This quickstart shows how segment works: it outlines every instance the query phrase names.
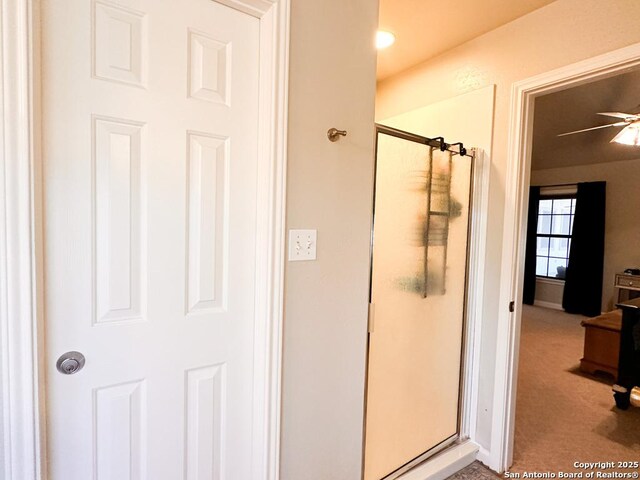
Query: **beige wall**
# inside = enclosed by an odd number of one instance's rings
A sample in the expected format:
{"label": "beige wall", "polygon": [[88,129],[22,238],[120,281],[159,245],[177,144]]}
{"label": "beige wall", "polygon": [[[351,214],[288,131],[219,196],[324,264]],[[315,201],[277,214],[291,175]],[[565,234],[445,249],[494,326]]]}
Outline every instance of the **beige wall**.
{"label": "beige wall", "polygon": [[[368,304],[370,223],[371,219],[374,147],[375,52],[373,44],[378,8],[376,0],[292,0],[291,20],[287,228],[312,228],[318,230],[317,261],[286,263],[281,470],[281,480],[356,480],[361,476],[366,334]],[[335,143],[327,141],[326,132],[331,127],[346,129],[349,134]]]}
{"label": "beige wall", "polygon": [[485,313],[483,321],[480,378],[481,388],[478,409],[478,440],[485,449],[491,447],[491,429],[495,359],[495,345],[498,308],[508,308],[499,304],[499,290],[504,204],[510,89],[514,82],[581,60],[635,43],[640,41],[640,3],[636,0],[558,0],[551,4],[422,64],[384,81],[379,84],[375,116],[382,119],[492,84],[496,84],[496,97],[488,221],[488,247],[485,274]]}
{"label": "beige wall", "polygon": [[547,185],[595,181],[607,181],[607,197],[605,231],[605,257],[603,281],[602,311],[612,310],[617,299],[617,290],[613,288],[615,273],[624,271],[625,268],[640,266],[640,214],[638,210],[640,203],[640,160],[632,160],[532,171],[531,185]]}
{"label": "beige wall", "polygon": [[536,279],[535,304],[540,306],[553,308],[556,307],[561,307],[562,303],[564,288],[564,282],[544,279]]}
{"label": "beige wall", "polygon": [[481,148],[486,157],[490,157],[493,131],[493,119],[495,94],[493,85],[478,89],[419,108],[388,118],[377,117],[377,121],[382,124],[428,137],[443,136],[448,143],[462,141],[467,149],[474,148]]}

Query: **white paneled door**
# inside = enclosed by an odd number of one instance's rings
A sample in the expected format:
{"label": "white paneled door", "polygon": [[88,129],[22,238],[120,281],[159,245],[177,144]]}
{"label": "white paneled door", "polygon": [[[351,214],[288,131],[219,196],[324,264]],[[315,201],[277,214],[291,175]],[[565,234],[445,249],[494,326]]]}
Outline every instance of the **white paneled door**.
{"label": "white paneled door", "polygon": [[[50,480],[252,480],[252,435],[254,429],[254,339],[255,335],[259,68],[259,19],[210,0],[42,0],[42,144],[44,200],[44,276],[46,336],[47,467]],[[87,362],[79,372],[67,376],[55,369],[58,358],[68,351],[82,352]]]}

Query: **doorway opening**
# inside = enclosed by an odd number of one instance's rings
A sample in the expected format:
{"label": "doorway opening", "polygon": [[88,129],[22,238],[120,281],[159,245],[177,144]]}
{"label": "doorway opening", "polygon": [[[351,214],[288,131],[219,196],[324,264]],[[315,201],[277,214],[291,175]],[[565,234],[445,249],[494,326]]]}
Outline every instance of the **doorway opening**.
{"label": "doorway opening", "polygon": [[640,411],[623,411],[615,408],[611,389],[617,380],[622,311],[615,306],[625,297],[638,291],[620,279],[633,281],[633,275],[621,277],[625,269],[640,263],[637,250],[633,247],[640,239],[640,228],[628,206],[639,202],[632,198],[636,191],[634,179],[640,180],[640,153],[637,148],[614,141],[634,120],[633,112],[639,111],[640,70],[636,69],[535,97],[533,108],[532,142],[523,290],[523,301],[515,424],[514,458],[510,471],[573,471],[574,452],[580,451],[580,461],[597,462],[599,458],[628,458],[637,456],[636,432],[640,425]]}
{"label": "doorway opening", "polygon": [[[419,85],[402,85],[403,71],[411,62],[420,63],[424,58],[415,57],[415,43],[408,40],[418,32],[405,31],[402,25],[419,24],[410,16],[426,17],[429,12],[412,10],[405,5],[382,1],[380,13],[380,29],[390,28],[399,38],[398,48],[414,55],[411,61],[394,47],[378,52],[378,86],[376,100],[376,121],[381,125],[406,132],[417,138],[441,139],[450,144],[461,142],[474,159],[474,167],[466,182],[470,199],[469,205],[462,206],[470,230],[468,252],[453,241],[446,247],[428,245],[436,239],[423,238],[428,248],[396,228],[395,237],[378,232],[379,227],[387,230],[406,213],[396,206],[397,213],[385,227],[378,211],[381,181],[403,174],[399,169],[377,170],[374,196],[376,202],[373,231],[372,282],[368,362],[364,457],[363,467],[365,480],[401,478],[405,475],[448,476],[476,460],[480,448],[476,439],[481,320],[483,316],[488,194],[494,117],[495,88],[493,84],[478,86],[437,98],[426,99]],[[430,266],[441,266],[443,285],[414,263],[401,272],[401,261],[388,268],[378,269],[384,262],[384,238],[394,238],[398,247],[394,254],[407,247],[419,250]],[[415,299],[417,303],[425,302],[428,312],[415,312],[395,321],[375,297],[387,288],[388,297],[424,293],[426,282],[427,298]],[[436,314],[443,305],[429,306],[429,302],[443,300],[442,290],[429,292],[430,287],[439,287],[449,294],[459,287],[463,288],[448,313]],[[406,348],[397,340],[404,336],[413,342],[413,348]],[[467,223],[458,216],[448,224],[457,228]],[[421,216],[405,223],[428,222],[424,211]],[[381,336],[385,328],[390,335],[387,346]],[[426,148],[421,168],[425,173],[428,156]],[[400,327],[415,323],[416,331]],[[471,38],[477,34],[472,27],[466,33]],[[453,165],[465,156],[453,155]],[[440,37],[435,32],[430,32],[433,42]],[[418,167],[409,172],[415,176],[420,173]],[[442,35],[446,29],[440,25],[438,30]],[[455,193],[456,201],[465,196]],[[399,305],[394,314],[402,313]],[[423,211],[428,210],[425,199]],[[419,404],[419,409],[408,408]]]}
{"label": "doorway opening", "polygon": [[[637,74],[640,57],[640,47],[633,45],[514,84],[513,90],[512,125],[509,142],[510,162],[507,183],[501,298],[505,304],[514,299],[514,313],[501,313],[497,373],[504,376],[505,382],[497,387],[504,417],[499,440],[503,446],[501,465],[505,470],[536,469],[535,461],[543,462],[546,469],[572,470],[575,455],[562,455],[561,426],[570,437],[572,452],[582,436],[598,443],[600,457],[604,448],[616,459],[638,448],[625,426],[627,413],[616,410],[612,389],[616,374],[601,353],[615,358],[615,320],[600,313],[614,310],[619,298],[615,286],[616,272],[637,260],[626,258],[619,266],[611,263],[625,248],[611,247],[611,242],[623,237],[622,232],[612,228],[622,210],[610,185],[621,185],[622,177],[615,173],[628,168],[634,154],[620,146],[608,144],[625,124],[605,128],[607,116],[616,110],[635,110],[638,102],[627,99],[632,105],[616,105],[615,101],[624,101],[622,84]],[[602,218],[602,255],[587,264],[578,261],[584,248],[576,246],[585,230],[598,237],[591,228]],[[601,287],[600,295],[593,295],[585,278],[574,281],[581,264]],[[571,119],[571,108],[582,123],[579,127],[560,124]],[[618,88],[598,101],[597,89],[609,91],[618,82]],[[593,363],[593,339],[601,347]],[[536,382],[546,388],[541,395],[535,393]],[[597,101],[613,104],[611,108],[603,108]],[[552,464],[555,447],[559,464]],[[544,452],[544,458],[536,460],[536,452]],[[559,118],[543,120],[552,112]],[[600,275],[592,274],[600,262]],[[523,452],[531,464],[524,464]],[[589,115],[579,110],[592,109]],[[591,241],[586,249],[599,243]],[[521,305],[525,300],[535,305]],[[632,97],[635,86],[629,86]]]}

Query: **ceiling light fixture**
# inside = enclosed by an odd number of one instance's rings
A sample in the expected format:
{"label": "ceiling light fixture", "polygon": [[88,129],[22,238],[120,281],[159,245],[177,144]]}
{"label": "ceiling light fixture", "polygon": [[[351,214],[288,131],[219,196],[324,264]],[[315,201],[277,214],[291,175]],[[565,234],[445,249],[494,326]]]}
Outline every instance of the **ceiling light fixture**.
{"label": "ceiling light fixture", "polygon": [[635,121],[626,127],[615,136],[610,142],[614,142],[626,145],[636,146],[640,146],[640,121]]}
{"label": "ceiling light fixture", "polygon": [[395,41],[395,35],[390,32],[380,30],[376,32],[376,49],[383,49],[388,47],[392,45]]}

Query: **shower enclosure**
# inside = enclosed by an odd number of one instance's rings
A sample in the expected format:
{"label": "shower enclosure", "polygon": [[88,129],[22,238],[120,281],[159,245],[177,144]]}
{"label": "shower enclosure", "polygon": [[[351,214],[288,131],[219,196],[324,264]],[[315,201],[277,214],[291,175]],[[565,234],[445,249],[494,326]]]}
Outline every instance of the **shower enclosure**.
{"label": "shower enclosure", "polygon": [[364,472],[364,480],[392,479],[429,456],[454,442],[458,437],[467,272],[471,187],[473,159],[460,144],[449,145],[441,138],[431,139],[379,125],[377,129],[377,139],[372,250]]}

